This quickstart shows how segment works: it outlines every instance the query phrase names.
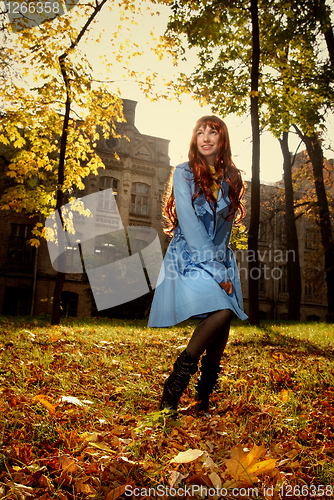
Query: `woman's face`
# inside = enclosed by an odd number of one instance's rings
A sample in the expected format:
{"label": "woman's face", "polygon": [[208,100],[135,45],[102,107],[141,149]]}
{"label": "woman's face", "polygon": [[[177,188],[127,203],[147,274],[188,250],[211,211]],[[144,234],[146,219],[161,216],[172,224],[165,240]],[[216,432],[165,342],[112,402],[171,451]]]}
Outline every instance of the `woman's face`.
{"label": "woman's face", "polygon": [[202,125],[197,131],[197,147],[200,154],[205,157],[209,165],[214,165],[214,163],[218,150],[219,135],[218,131],[212,128],[208,125]]}

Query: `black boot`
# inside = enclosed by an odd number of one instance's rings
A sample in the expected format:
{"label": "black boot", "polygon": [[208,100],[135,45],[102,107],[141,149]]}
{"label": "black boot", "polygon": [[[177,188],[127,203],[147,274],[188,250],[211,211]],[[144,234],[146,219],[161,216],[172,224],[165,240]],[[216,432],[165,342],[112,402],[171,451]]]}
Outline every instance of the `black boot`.
{"label": "black boot", "polygon": [[175,362],[173,371],[164,384],[164,388],[162,398],[160,405],[160,410],[164,409],[177,411],[177,406],[180,398],[190,381],[191,375],[195,374],[197,370],[198,360],[194,360],[189,353],[185,350],[180,355]]}
{"label": "black boot", "polygon": [[209,416],[209,398],[218,379],[219,374],[222,367],[213,365],[208,361],[206,356],[204,355],[201,362],[201,373],[195,385],[196,395],[196,400],[198,401],[197,410],[200,411],[204,411],[205,414]]}

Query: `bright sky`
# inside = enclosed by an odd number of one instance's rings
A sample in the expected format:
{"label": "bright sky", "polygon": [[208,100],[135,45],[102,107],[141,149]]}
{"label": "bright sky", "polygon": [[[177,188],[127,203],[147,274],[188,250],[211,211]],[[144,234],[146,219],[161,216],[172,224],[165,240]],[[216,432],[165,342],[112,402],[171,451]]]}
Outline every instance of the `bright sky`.
{"label": "bright sky", "polygon": [[[136,110],[136,126],[141,133],[164,138],[170,140],[169,155],[173,166],[187,160],[188,148],[192,131],[197,119],[206,114],[212,114],[210,107],[201,107],[186,94],[182,99],[182,105],[176,99],[168,101],[163,99],[156,102],[152,102],[144,96],[135,80],[125,74],[123,62],[115,62],[116,56],[120,43],[125,43],[125,39],[132,35],[132,40],[144,48],[144,56],[131,58],[129,66],[131,70],[148,72],[152,71],[157,72],[161,77],[171,81],[180,70],[188,74],[194,69],[196,62],[195,53],[187,54],[187,61],[182,63],[178,68],[173,67],[171,61],[165,58],[159,62],[151,49],[152,43],[149,33],[152,29],[156,37],[164,33],[168,19],[169,10],[167,6],[160,5],[156,7],[161,13],[160,17],[147,14],[135,19],[139,22],[137,27],[121,22],[118,13],[105,7],[98,17],[94,31],[94,39],[101,33],[101,42],[97,44],[92,42],[80,46],[81,50],[87,54],[90,62],[94,69],[96,79],[110,79],[116,82],[110,89],[120,88],[122,98],[132,99],[138,102]],[[229,129],[233,158],[237,167],[244,171],[246,180],[251,177],[252,150],[251,141],[251,126],[249,117],[230,116],[223,118]],[[262,182],[274,182],[282,178],[282,156],[278,140],[273,138],[271,134],[267,132],[261,136],[261,164],[260,169]],[[330,137],[334,137],[334,117],[328,124],[326,147],[330,144]],[[294,134],[290,134],[289,142],[290,150],[294,153],[300,141]],[[102,55],[107,55],[107,62],[112,63],[112,71],[108,74],[100,59]],[[122,25],[122,32],[118,40],[114,40],[114,33],[119,25]],[[157,82],[157,90],[164,92],[165,88],[158,77]],[[328,158],[334,157],[333,152],[326,151],[324,155]],[[147,4],[138,2],[142,6]],[[302,144],[301,149],[305,149]]]}
{"label": "bright sky", "polygon": [[[169,154],[172,166],[187,160],[188,148],[192,130],[198,118],[212,112],[209,107],[200,107],[198,103],[192,100],[189,95],[185,95],[180,105],[176,100],[168,101],[163,99],[157,102],[152,102],[145,98],[135,81],[123,76],[122,65],[114,64],[114,56],[110,56],[110,60],[113,64],[112,72],[108,77],[116,80],[121,92],[122,97],[138,101],[136,112],[136,126],[141,133],[164,138],[170,140]],[[174,68],[168,58],[158,62],[156,57],[151,50],[151,40],[148,33],[152,29],[157,37],[164,32],[168,18],[169,8],[160,5],[157,7],[162,13],[159,17],[146,15],[140,20],[137,28],[131,26],[131,33],[134,40],[142,46],[146,46],[145,55],[131,60],[131,69],[140,71],[148,69],[152,69],[167,79],[171,79],[179,70],[186,73],[192,70],[196,61],[196,57],[192,55],[187,56],[188,60],[178,68]],[[224,118],[229,130],[233,157],[237,167],[244,171],[246,180],[251,177],[252,148],[251,143],[251,125],[249,116],[239,117],[229,115]],[[267,131],[261,138],[261,164],[260,169],[262,182],[274,182],[282,178],[282,155],[278,141]],[[104,11],[97,25],[98,31],[106,30],[102,36],[101,44],[86,47],[89,57],[95,68],[100,69],[97,54],[108,54],[108,47],[112,47],[111,36],[118,22],[115,12]],[[289,139],[290,151],[294,153],[300,141],[295,134],[291,133]],[[329,145],[329,137],[334,135],[334,118],[329,124],[326,145]],[[325,152],[326,157],[334,157],[333,152]],[[124,37],[129,36],[129,32],[124,29]],[[159,91],[164,88],[158,85]],[[306,149],[302,145],[300,150]]]}

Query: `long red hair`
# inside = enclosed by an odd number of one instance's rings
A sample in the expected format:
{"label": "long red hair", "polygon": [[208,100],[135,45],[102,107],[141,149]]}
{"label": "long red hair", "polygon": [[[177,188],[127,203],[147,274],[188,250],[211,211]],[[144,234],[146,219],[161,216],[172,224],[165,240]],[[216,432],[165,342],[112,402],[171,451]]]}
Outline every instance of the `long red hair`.
{"label": "long red hair", "polygon": [[[226,125],[222,120],[215,116],[204,116],[198,120],[192,134],[188,156],[189,160],[189,165],[194,177],[194,191],[192,197],[192,203],[203,193],[206,199],[210,204],[214,211],[216,210],[217,201],[210,188],[212,180],[207,160],[198,152],[197,141],[197,132],[200,127],[206,128],[208,126],[217,131],[219,135],[218,150],[214,164],[218,183],[223,180],[229,185],[228,195],[230,200],[229,212],[225,220],[232,220],[236,214],[235,222],[237,223],[242,220],[246,213],[243,197],[245,189],[240,170],[235,165],[232,159],[228,129]],[[171,235],[178,224],[178,220],[175,207],[175,201],[172,183],[172,176],[171,174],[164,198],[163,215],[166,221],[164,232]],[[222,197],[222,192],[218,195]]]}

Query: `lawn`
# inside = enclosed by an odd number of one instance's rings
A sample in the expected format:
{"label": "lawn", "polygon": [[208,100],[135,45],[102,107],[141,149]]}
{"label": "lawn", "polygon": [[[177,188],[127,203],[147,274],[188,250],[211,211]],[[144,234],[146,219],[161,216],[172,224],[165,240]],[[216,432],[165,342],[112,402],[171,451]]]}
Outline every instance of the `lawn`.
{"label": "lawn", "polygon": [[181,411],[177,419],[157,411],[163,383],[177,356],[186,346],[195,323],[190,321],[169,329],[149,329],[146,322],[100,319],[64,320],[60,326],[50,326],[46,318],[16,318],[0,317],[0,499],[92,499],[205,498],[280,499],[331,498],[334,494],[334,325],[315,323],[263,322],[260,328],[237,322],[232,324],[231,334],[222,363],[223,368],[212,398],[211,418],[195,413],[193,380],[181,400]]}

